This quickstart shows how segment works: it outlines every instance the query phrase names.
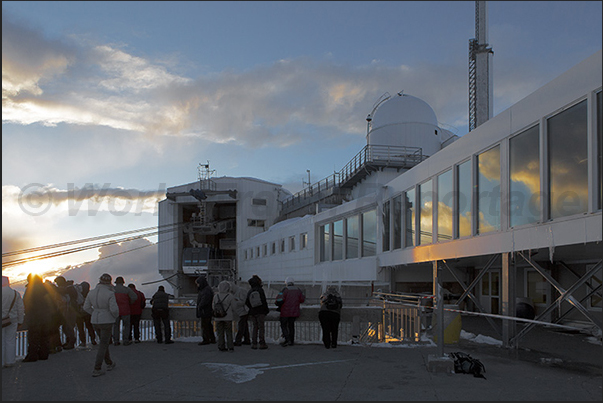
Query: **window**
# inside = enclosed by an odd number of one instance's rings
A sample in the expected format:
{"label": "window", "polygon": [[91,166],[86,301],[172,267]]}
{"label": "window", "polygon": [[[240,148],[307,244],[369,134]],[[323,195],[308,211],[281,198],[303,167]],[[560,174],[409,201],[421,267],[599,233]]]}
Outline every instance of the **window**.
{"label": "window", "polygon": [[586,212],[588,208],[587,117],[587,101],[583,101],[549,119],[547,124],[548,132],[549,172],[549,195],[550,218],[553,219]]}
{"label": "window", "polygon": [[330,224],[326,224],[320,227],[320,261],[322,262],[331,260],[331,252],[330,229]]}
{"label": "window", "polygon": [[267,244],[264,244],[263,247],[263,256],[267,256],[268,255],[267,248]]}
{"label": "window", "polygon": [[362,213],[362,257],[373,256],[376,254],[377,228],[377,218],[376,209]]}
{"label": "window", "polygon": [[478,155],[477,159],[478,165],[478,233],[484,233],[500,230],[500,201],[501,197],[500,190],[500,147],[498,145],[483,153]]}
{"label": "window", "polygon": [[390,200],[384,202],[383,206],[382,215],[382,229],[383,227],[382,236],[382,250],[387,252],[390,248]]}
{"label": "window", "polygon": [[596,98],[597,106],[596,104],[597,126],[597,159],[598,173],[599,177],[598,184],[597,205],[597,209],[602,210],[603,188],[603,166],[602,162],[603,146],[603,105],[602,92],[596,93]]}
{"label": "window", "polygon": [[415,215],[415,191],[416,190],[412,189],[405,192],[405,247],[415,246],[415,222],[416,224]]}
{"label": "window", "polygon": [[264,227],[265,223],[265,220],[262,220],[248,219],[248,226],[255,227]]}
{"label": "window", "polygon": [[346,242],[346,259],[357,258],[359,257],[359,216],[354,216],[346,218],[346,229],[347,233]]}
{"label": "window", "polygon": [[258,259],[261,255],[260,254],[260,247],[258,247],[260,246],[256,247],[256,256]]}
{"label": "window", "polygon": [[452,239],[453,223],[453,181],[452,170],[448,170],[438,176],[437,193],[438,200],[437,221],[438,234],[437,237],[438,241],[444,241]]}
{"label": "window", "polygon": [[307,233],[302,233],[300,236],[300,249],[304,249],[307,247],[308,235]]}
{"label": "window", "polygon": [[276,242],[273,242],[271,246],[271,253],[272,255],[276,254]]}
{"label": "window", "polygon": [[539,126],[535,126],[510,139],[509,143],[510,169],[510,187],[509,191],[510,219],[510,227],[537,222],[540,220],[540,187]]}
{"label": "window", "polygon": [[293,236],[289,237],[289,251],[295,251],[295,238],[296,237]]}
{"label": "window", "polygon": [[281,239],[280,242],[280,253],[284,253],[285,251],[285,239]]}
{"label": "window", "polygon": [[257,205],[266,206],[267,204],[267,200],[265,199],[261,199],[253,198],[252,201],[252,205]]}
{"label": "window", "polygon": [[340,220],[333,223],[333,260],[343,260],[343,235],[344,237],[343,228],[343,220]]}
{"label": "window", "polygon": [[419,218],[420,216],[419,228],[420,234],[419,241],[419,245],[429,244],[432,243],[433,237],[433,211],[432,207],[433,201],[433,196],[432,179],[427,181],[419,186],[419,207],[420,211]]}
{"label": "window", "polygon": [[472,191],[471,162],[470,160],[457,166],[457,190],[456,195],[458,213],[456,217],[457,238],[470,236],[472,234],[471,219]]}
{"label": "window", "polygon": [[400,195],[393,199],[393,249],[398,249],[402,247],[402,196]]}

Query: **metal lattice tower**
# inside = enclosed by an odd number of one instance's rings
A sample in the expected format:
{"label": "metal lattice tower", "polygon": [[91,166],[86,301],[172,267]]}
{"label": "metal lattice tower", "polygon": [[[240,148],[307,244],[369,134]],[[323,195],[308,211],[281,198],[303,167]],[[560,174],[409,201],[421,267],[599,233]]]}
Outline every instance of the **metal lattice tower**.
{"label": "metal lattice tower", "polygon": [[492,77],[491,62],[493,52],[488,43],[488,34],[487,1],[475,1],[475,30],[476,38],[469,39],[469,132],[492,117],[492,109],[493,104],[492,99]]}

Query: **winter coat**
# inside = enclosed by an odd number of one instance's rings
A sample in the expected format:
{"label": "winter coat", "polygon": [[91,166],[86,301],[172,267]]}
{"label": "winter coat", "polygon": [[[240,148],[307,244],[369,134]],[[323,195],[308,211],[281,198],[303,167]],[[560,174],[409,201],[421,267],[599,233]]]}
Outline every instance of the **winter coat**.
{"label": "winter coat", "polygon": [[246,306],[245,302],[247,295],[247,291],[245,288],[238,286],[231,282],[230,284],[231,288],[231,293],[235,299],[234,304],[234,308],[235,320],[237,320],[242,316],[248,315],[249,308]]}
{"label": "winter coat", "polygon": [[169,309],[169,301],[170,295],[168,294],[164,291],[160,290],[158,290],[152,297],[150,302],[152,306],[152,309]]}
{"label": "winter coat", "polygon": [[50,325],[55,317],[57,310],[53,297],[49,290],[54,290],[55,286],[50,285],[47,289],[40,276],[36,276],[28,282],[23,298],[25,320],[25,324],[28,329],[40,329]]}
{"label": "winter coat", "polygon": [[84,303],[84,310],[90,314],[91,314],[91,324],[111,324],[115,323],[116,319],[119,315],[119,307],[118,307],[113,286],[109,284],[98,283],[96,287],[89,292]]}
{"label": "winter coat", "polygon": [[[12,323],[23,324],[25,317],[25,313],[23,300],[20,293],[13,289],[9,286],[4,286],[6,287],[2,287],[2,318],[9,316]],[[11,310],[11,304],[13,305]],[[13,302],[13,297],[14,299],[14,305]]]}
{"label": "winter coat", "polygon": [[227,313],[225,317],[220,318],[214,317],[214,321],[233,321],[234,317],[234,313],[235,297],[231,294],[230,289],[230,285],[228,281],[221,281],[218,286],[218,292],[214,295],[212,303],[212,310],[218,301],[221,301],[223,306]]}
{"label": "winter coat", "polygon": [[130,314],[133,315],[141,315],[144,307],[146,306],[146,298],[144,294],[140,291],[136,289],[132,289],[137,295],[138,298],[134,302],[130,304]]}
{"label": "winter coat", "polygon": [[294,285],[288,285],[281,291],[283,295],[283,303],[281,307],[280,313],[280,317],[299,317],[301,312],[300,307],[301,303],[305,302],[305,296],[302,290],[298,287]]}
{"label": "winter coat", "polygon": [[[319,312],[321,311],[325,311],[334,312],[340,315],[341,313],[342,303],[342,299],[340,295],[337,291],[335,287],[329,287],[326,292],[321,295],[319,299],[320,299],[320,308]],[[338,302],[338,308],[336,309],[328,309],[326,305],[326,302],[329,294],[333,294],[336,298]]]}
{"label": "winter coat", "polygon": [[212,308],[212,304],[214,293],[212,289],[209,285],[204,277],[200,277],[196,280],[197,282],[199,291],[198,291],[196,311],[196,318],[205,318],[213,316]]}
{"label": "winter coat", "polygon": [[114,287],[116,299],[119,309],[119,315],[122,316],[130,315],[130,304],[134,303],[138,297],[136,293],[132,289],[121,284],[116,284]]}

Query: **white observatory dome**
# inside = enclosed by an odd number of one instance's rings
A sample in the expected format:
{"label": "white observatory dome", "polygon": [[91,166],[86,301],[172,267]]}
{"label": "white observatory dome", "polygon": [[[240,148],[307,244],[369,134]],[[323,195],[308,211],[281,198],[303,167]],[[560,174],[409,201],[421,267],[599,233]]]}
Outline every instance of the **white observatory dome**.
{"label": "white observatory dome", "polygon": [[427,103],[420,99],[400,92],[380,104],[376,109],[370,123],[370,130],[367,136],[367,144],[375,146],[401,146],[421,148],[423,155],[432,155],[441,149],[442,138],[441,131],[437,123],[437,118],[434,111]]}

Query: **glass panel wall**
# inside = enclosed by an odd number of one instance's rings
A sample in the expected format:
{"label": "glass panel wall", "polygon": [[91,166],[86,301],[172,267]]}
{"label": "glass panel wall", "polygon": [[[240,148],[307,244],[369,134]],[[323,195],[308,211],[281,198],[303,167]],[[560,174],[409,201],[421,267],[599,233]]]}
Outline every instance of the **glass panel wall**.
{"label": "glass panel wall", "polygon": [[420,216],[419,228],[420,234],[419,245],[429,244],[432,243],[433,229],[433,211],[432,207],[433,199],[432,179],[418,186],[419,188],[419,202]]}
{"label": "glass panel wall", "polygon": [[532,223],[539,221],[541,213],[540,202],[540,173],[539,142],[539,126],[535,126],[518,135],[511,138],[509,143],[510,165],[510,191],[509,195],[510,211],[510,226],[515,226]]}
{"label": "glass panel wall", "polygon": [[343,260],[343,220],[340,220],[333,223],[333,260]]}
{"label": "glass panel wall", "polygon": [[588,208],[587,119],[587,104],[585,100],[562,112],[548,120],[549,182],[550,197],[549,201],[550,211],[550,218],[554,219],[566,216],[587,212]]}
{"label": "glass panel wall", "polygon": [[404,193],[405,195],[405,247],[410,247],[415,246],[415,194],[415,190],[411,189]]}
{"label": "glass panel wall", "polygon": [[456,194],[458,214],[456,218],[457,222],[457,231],[456,238],[472,236],[471,217],[472,191],[471,165],[471,161],[469,160],[457,166],[457,173],[458,181]]}
{"label": "glass panel wall", "polygon": [[382,220],[382,225],[383,229],[382,234],[382,251],[389,251],[390,247],[390,202],[389,200],[383,203]]}
{"label": "glass panel wall", "polygon": [[603,107],[602,92],[596,93],[596,97],[597,123],[597,146],[598,150],[597,155],[598,155],[597,159],[598,163],[597,163],[599,179],[598,184],[597,209],[602,210],[603,189],[603,167],[602,163],[603,145]]}
{"label": "glass panel wall", "polygon": [[331,260],[331,253],[330,230],[330,224],[326,224],[320,227],[320,261],[322,262]]}
{"label": "glass panel wall", "polygon": [[359,216],[355,216],[349,217],[346,220],[347,231],[346,244],[346,259],[359,258]]}
{"label": "glass panel wall", "polygon": [[500,186],[500,145],[478,155],[478,233],[485,233],[500,230],[500,203],[501,199]]}
{"label": "glass panel wall", "polygon": [[362,257],[370,256],[374,256],[376,253],[377,229],[377,218],[376,209],[362,213],[362,227],[363,225],[362,234],[363,235],[362,242]]}
{"label": "glass panel wall", "polygon": [[452,170],[448,170],[438,176],[437,193],[438,200],[437,221],[438,234],[437,237],[438,241],[444,241],[452,239],[453,223],[453,179]]}
{"label": "glass panel wall", "polygon": [[398,249],[402,247],[402,199],[401,194],[393,199],[393,249]]}

